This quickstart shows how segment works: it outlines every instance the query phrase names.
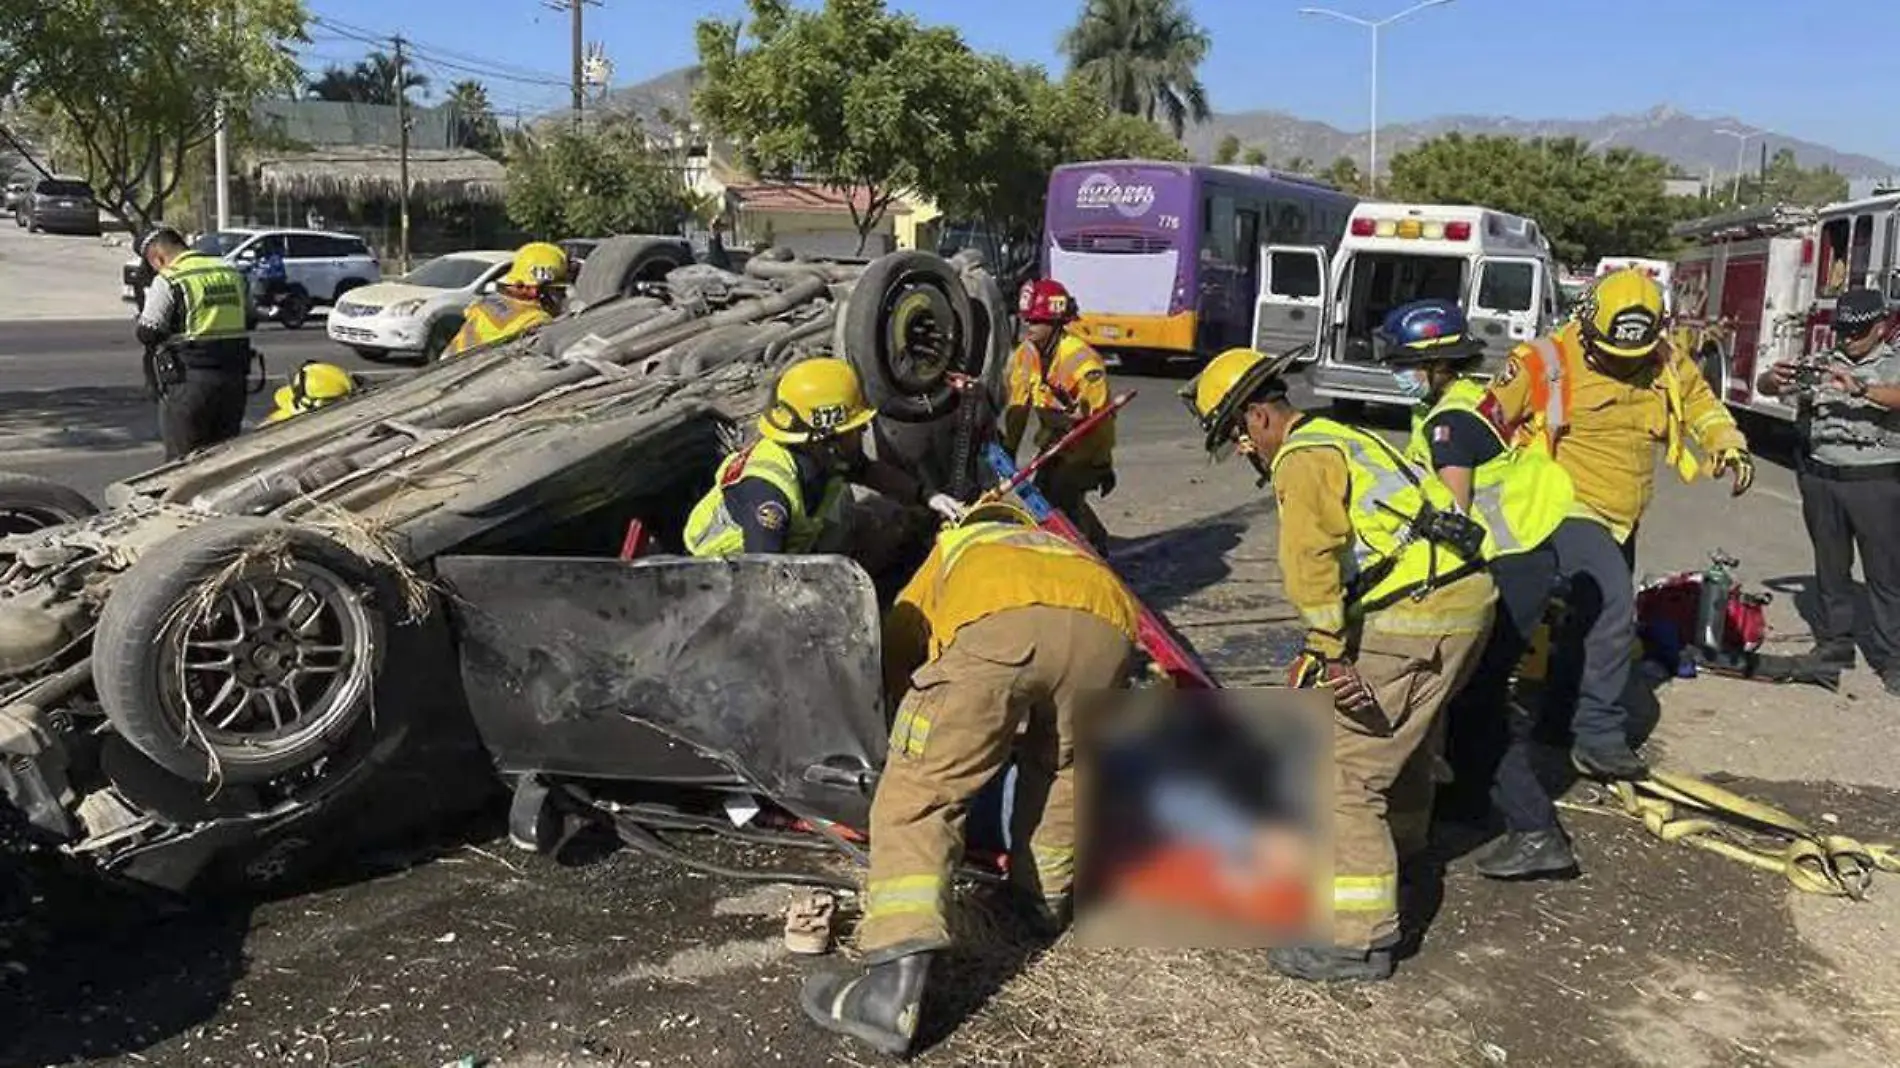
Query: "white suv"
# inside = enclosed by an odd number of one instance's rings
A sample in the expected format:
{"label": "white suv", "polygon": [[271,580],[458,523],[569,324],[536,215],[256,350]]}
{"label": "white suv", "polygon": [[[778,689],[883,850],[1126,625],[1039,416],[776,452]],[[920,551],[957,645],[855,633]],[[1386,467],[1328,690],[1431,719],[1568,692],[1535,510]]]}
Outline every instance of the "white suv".
{"label": "white suv", "polygon": [[[295,229],[233,229],[207,233],[199,237],[192,246],[198,251],[221,256],[241,267],[248,267],[267,251],[275,251],[283,257],[287,281],[292,287],[301,288],[314,305],[331,305],[347,291],[381,281],[380,263],[363,238],[343,233]],[[135,259],[126,263],[121,298],[136,305],[142,302],[142,288],[138,283],[141,264]]]}

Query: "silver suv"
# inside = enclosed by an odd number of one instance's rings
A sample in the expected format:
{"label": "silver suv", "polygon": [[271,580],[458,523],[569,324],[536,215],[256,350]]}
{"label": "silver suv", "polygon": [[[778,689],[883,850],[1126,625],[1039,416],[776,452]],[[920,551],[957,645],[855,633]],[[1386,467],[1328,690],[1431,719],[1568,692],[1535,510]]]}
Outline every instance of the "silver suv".
{"label": "silver suv", "polygon": [[[381,281],[380,261],[363,238],[344,233],[298,229],[233,229],[206,233],[193,242],[198,251],[223,257],[242,268],[250,268],[271,251],[283,257],[287,283],[294,289],[301,289],[313,305],[330,305],[350,290]],[[143,302],[142,265],[136,258],[125,264],[121,299],[136,304]]]}

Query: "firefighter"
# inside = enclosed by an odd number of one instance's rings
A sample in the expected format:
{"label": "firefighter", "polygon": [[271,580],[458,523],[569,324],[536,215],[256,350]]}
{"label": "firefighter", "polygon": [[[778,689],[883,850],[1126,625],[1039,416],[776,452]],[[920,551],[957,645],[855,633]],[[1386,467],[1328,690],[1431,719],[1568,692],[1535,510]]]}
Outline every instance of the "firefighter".
{"label": "firefighter", "polygon": [[1459,513],[1446,488],[1373,434],[1299,410],[1289,402],[1283,376],[1292,360],[1235,348],[1217,356],[1182,394],[1202,427],[1210,454],[1237,447],[1275,491],[1280,517],[1279,556],[1286,592],[1306,624],[1305,646],[1290,674],[1290,682],[1328,688],[1335,702],[1331,944],[1272,949],[1268,963],[1283,974],[1306,980],[1379,980],[1391,976],[1400,933],[1397,900],[1400,858],[1424,849],[1433,781],[1430,739],[1442,707],[1474,669],[1490,623],[1495,589],[1483,569],[1483,527]]}
{"label": "firefighter", "polygon": [[905,1054],[915,1034],[924,985],[933,957],[951,944],[944,911],[953,871],[963,854],[965,820],[973,799],[1016,755],[1018,780],[1013,801],[1010,874],[1014,898],[1052,934],[1067,917],[1076,846],[1073,725],[1091,696],[1126,684],[1136,639],[1138,607],[1114,572],[1087,551],[1036,526],[1027,512],[1010,502],[974,506],[957,525],[942,532],[923,566],[901,593],[883,628],[887,684],[898,701],[888,754],[870,810],[870,871],[858,941],[866,967],[859,972],[819,972],[806,980],[800,1002],[819,1026],[862,1039],[889,1054]]}
{"label": "firefighter", "polygon": [[698,557],[780,553],[802,554],[838,548],[851,482],[862,484],[897,502],[924,504],[949,519],[960,515],[960,504],[941,493],[924,500],[919,483],[893,465],[866,457],[862,447],[863,432],[876,415],[864,400],[856,371],[844,360],[824,357],[804,360],[788,368],[775,387],[773,405],[758,420],[759,441],[723,459],[717,470],[714,485],[691,511],[683,536],[688,553]]}
{"label": "firefighter", "polygon": [[1851,667],[1855,661],[1852,567],[1857,546],[1867,587],[1870,615],[1868,651],[1870,664],[1881,671],[1886,692],[1900,697],[1900,354],[1886,338],[1890,312],[1879,290],[1858,287],[1840,296],[1833,316],[1834,351],[1823,356],[1816,381],[1802,384],[1800,361],[1778,362],[1760,376],[1756,389],[1769,396],[1797,394],[1802,444],[1796,460],[1805,521],[1815,555],[1815,589],[1820,607],[1815,645],[1808,658],[1828,666]]}
{"label": "firefighter", "polygon": [[1664,318],[1662,294],[1655,281],[1640,271],[1624,268],[1598,280],[1578,318],[1551,335],[1515,347],[1480,408],[1507,437],[1548,454],[1572,477],[1577,502],[1551,539],[1575,630],[1556,643],[1561,675],[1577,680],[1571,761],[1584,775],[1615,780],[1641,779],[1648,769],[1630,746],[1623,697],[1631,666],[1634,639],[1633,533],[1654,492],[1655,448],[1662,442],[1668,462],[1686,483],[1701,471],[1690,441],[1712,457],[1714,475],[1730,474],[1734,496],[1750,487],[1755,471],[1746,440],[1726,408],[1688,357],[1661,343]]}
{"label": "firefighter", "polygon": [[241,272],[221,258],[190,249],[176,230],[162,226],[145,235],[137,252],[154,275],[137,320],[136,333],[153,363],[152,377],[159,393],[159,423],[167,461],[177,460],[202,447],[235,437],[241,430],[248,397],[247,376],[254,356],[248,340],[249,284]]}
{"label": "firefighter", "polygon": [[[1089,345],[1065,330],[1078,314],[1073,298],[1059,282],[1040,278],[1024,285],[1019,295],[1019,312],[1025,323],[1025,339],[1012,355],[1007,370],[1007,393],[1003,418],[1003,445],[1014,458],[1033,412],[1039,425],[1034,444],[1039,451],[1054,442],[1079,421],[1111,403],[1105,362]],[[1112,460],[1114,429],[1112,416],[1037,472],[1035,486],[1050,502],[1075,522],[1098,552],[1105,552],[1109,535],[1085,498],[1092,490],[1108,497],[1117,485]]]}
{"label": "firefighter", "polygon": [[562,312],[568,275],[568,257],[562,249],[547,242],[533,242],[518,249],[508,270],[499,281],[496,292],[482,297],[465,308],[463,326],[444,351],[444,358],[455,356],[471,349],[501,342],[540,327]]}
{"label": "firefighter", "polygon": [[1522,878],[1570,871],[1577,864],[1550,797],[1532,768],[1532,729],[1537,721],[1511,699],[1510,680],[1547,608],[1556,578],[1558,561],[1549,540],[1575,503],[1570,476],[1541,451],[1510,447],[1492,423],[1479,413],[1486,389],[1474,376],[1486,346],[1470,334],[1464,313],[1455,301],[1424,299],[1391,311],[1379,332],[1385,362],[1393,368],[1402,390],[1417,401],[1406,459],[1437,474],[1461,508],[1476,514],[1492,537],[1485,554],[1499,601],[1492,628],[1470,681],[1451,698],[1444,719],[1455,780],[1449,795],[1471,814],[1481,816],[1494,804],[1502,817],[1506,833],[1475,862],[1479,873],[1492,878]]}
{"label": "firefighter", "polygon": [[335,402],[354,393],[358,385],[354,377],[337,365],[307,360],[292,376],[289,384],[278,389],[273,396],[275,408],[264,420],[266,424],[275,423]]}

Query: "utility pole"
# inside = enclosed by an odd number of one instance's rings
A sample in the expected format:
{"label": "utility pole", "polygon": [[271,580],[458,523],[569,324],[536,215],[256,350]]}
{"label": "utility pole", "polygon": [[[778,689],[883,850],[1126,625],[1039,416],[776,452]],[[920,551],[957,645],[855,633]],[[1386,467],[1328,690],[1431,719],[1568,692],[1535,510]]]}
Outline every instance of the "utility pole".
{"label": "utility pole", "polygon": [[567,10],[571,15],[571,84],[573,123],[578,128],[582,125],[584,104],[585,79],[585,49],[583,19],[584,6],[599,6],[601,0],[543,0],[545,5],[554,10]]}
{"label": "utility pole", "polygon": [[410,227],[409,150],[409,123],[406,99],[404,41],[401,35],[393,37],[395,90],[399,133],[399,223],[398,265],[401,272],[406,274],[409,267]]}
{"label": "utility pole", "polygon": [[[228,118],[222,95],[216,107],[214,143],[214,179],[217,231],[224,231],[230,229],[229,204],[229,163]],[[235,31],[234,18],[227,16],[225,29]]]}

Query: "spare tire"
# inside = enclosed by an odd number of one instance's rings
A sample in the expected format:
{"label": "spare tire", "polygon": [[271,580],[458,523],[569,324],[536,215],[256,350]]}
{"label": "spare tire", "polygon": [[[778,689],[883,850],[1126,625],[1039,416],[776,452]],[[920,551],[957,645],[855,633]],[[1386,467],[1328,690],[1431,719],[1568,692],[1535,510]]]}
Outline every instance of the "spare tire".
{"label": "spare tire", "polygon": [[389,573],[314,529],[247,517],[226,517],[181,531],[143,555],[116,583],[100,615],[91,653],[95,689],[106,716],[125,739],[156,764],[190,782],[257,783],[309,765],[340,747],[359,730],[392,731],[400,709],[368,715],[384,649],[385,618],[400,602]]}
{"label": "spare tire", "polygon": [[674,237],[639,235],[624,235],[606,239],[593,249],[573,284],[571,296],[577,310],[632,292],[637,283],[662,282],[671,271],[694,263],[692,248],[685,240]]}
{"label": "spare tire", "polygon": [[921,251],[903,250],[878,258],[863,271],[850,294],[840,332],[843,350],[859,374],[867,399],[881,414],[901,422],[926,422],[949,412],[955,399],[945,377],[952,371],[971,373],[969,342],[972,319],[970,299],[957,269],[940,257]]}
{"label": "spare tire", "polygon": [[97,514],[98,508],[83,495],[59,483],[35,476],[0,471],[0,536],[26,533],[83,519]]}

